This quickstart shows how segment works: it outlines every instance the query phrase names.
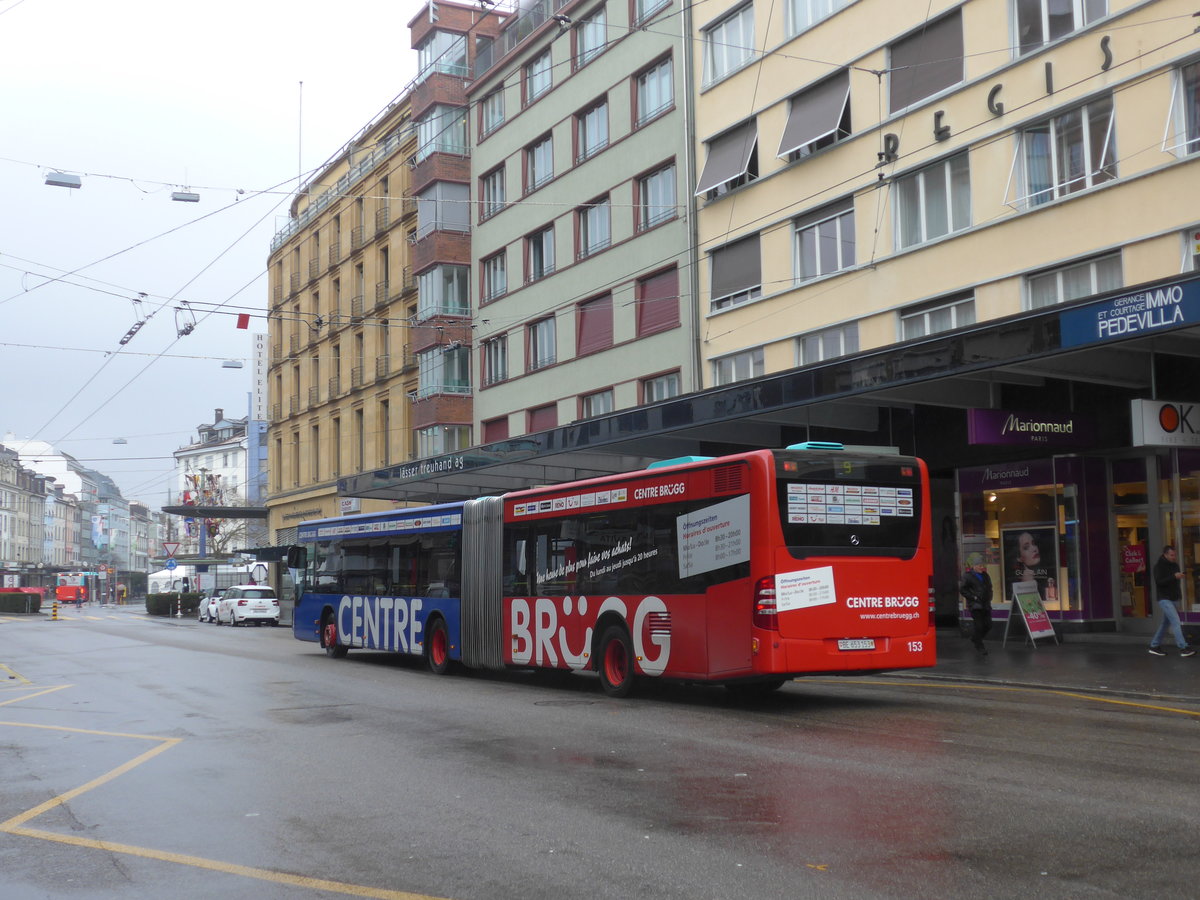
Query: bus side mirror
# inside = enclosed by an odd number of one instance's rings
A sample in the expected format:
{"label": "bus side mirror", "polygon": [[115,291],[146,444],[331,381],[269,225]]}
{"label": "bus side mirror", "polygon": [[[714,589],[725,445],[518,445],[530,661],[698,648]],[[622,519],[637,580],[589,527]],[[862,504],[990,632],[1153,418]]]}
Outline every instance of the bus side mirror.
{"label": "bus side mirror", "polygon": [[307,562],[307,549],[302,546],[290,546],[287,550],[286,560],[288,569],[302,569],[306,568]]}

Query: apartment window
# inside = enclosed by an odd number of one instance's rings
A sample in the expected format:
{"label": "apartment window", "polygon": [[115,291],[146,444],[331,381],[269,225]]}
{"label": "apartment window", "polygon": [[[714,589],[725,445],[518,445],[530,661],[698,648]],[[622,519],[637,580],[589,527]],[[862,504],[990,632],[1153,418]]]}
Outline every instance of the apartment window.
{"label": "apartment window", "polygon": [[644,379],[641,383],[641,394],[643,403],[651,403],[663,401],[681,395],[681,380],[678,372],[673,372]]}
{"label": "apartment window", "polygon": [[1107,0],[1013,0],[1019,54],[1023,55],[1082,28],[1107,14]]}
{"label": "apartment window", "polygon": [[470,425],[436,425],[416,430],[416,455],[421,459],[464,450],[470,446]]}
{"label": "apartment window", "polygon": [[465,266],[442,264],[418,275],[418,306],[417,319],[421,321],[436,316],[466,316],[470,313],[468,299],[469,267]]}
{"label": "apartment window", "polygon": [[679,313],[680,303],[678,281],[678,269],[672,268],[638,279],[635,289],[636,307],[636,331],[638,338],[679,326]]}
{"label": "apartment window", "polygon": [[391,429],[390,414],[390,402],[386,400],[379,401],[377,429],[377,447],[378,465],[385,466],[390,465],[390,433]]}
{"label": "apartment window", "polygon": [[702,31],[704,53],[704,84],[708,85],[725,77],[752,60],[754,56],[754,27],[753,4],[747,4]]}
{"label": "apartment window", "polygon": [[606,9],[602,6],[582,19],[575,29],[576,56],[575,61],[576,68],[581,67],[603,51],[606,44],[607,34]]}
{"label": "apartment window", "polygon": [[506,202],[505,169],[503,165],[482,177],[480,181],[481,205],[481,218],[486,219],[496,214],[504,208]]}
{"label": "apartment window", "polygon": [[508,415],[491,420],[482,423],[483,431],[483,444],[494,443],[509,439],[509,420]]}
{"label": "apartment window", "polygon": [[905,176],[895,181],[897,232],[897,242],[900,248],[916,245],[964,229],[971,224],[969,161],[965,152]]}
{"label": "apartment window", "polygon": [[761,268],[759,236],[755,234],[709,252],[709,262],[711,285],[711,312],[742,304],[761,297]]}
{"label": "apartment window", "polygon": [[526,170],[526,192],[532,191],[548,181],[553,177],[553,144],[551,135],[547,135],[525,149]]}
{"label": "apartment window", "polygon": [[820,21],[852,3],[855,0],[788,0],[787,9],[787,22],[790,35],[795,35],[810,28]]}
{"label": "apartment window", "polygon": [[797,219],[794,226],[794,270],[798,281],[806,281],[842,270],[855,265],[855,225],[853,197]]}
{"label": "apartment window", "polygon": [[697,185],[696,196],[704,195],[708,199],[714,199],[758,177],[757,152],[757,126],[753,118],[706,143],[707,157]]}
{"label": "apartment window", "polygon": [[607,146],[609,138],[607,100],[602,100],[588,109],[576,115],[576,162],[581,161],[592,156]]}
{"label": "apartment window", "polygon": [[418,144],[415,157],[418,162],[435,152],[462,155],[467,155],[467,121],[465,108],[440,104],[436,104],[416,122]]}
{"label": "apartment window", "polygon": [[506,252],[502,251],[481,261],[481,272],[482,302],[489,302],[503,296],[507,291],[506,266]]}
{"label": "apartment window", "polygon": [[557,408],[555,404],[550,404],[528,410],[527,415],[527,432],[532,433],[549,430],[557,426]]}
{"label": "apartment window", "polygon": [[902,311],[900,315],[901,325],[901,337],[905,340],[922,337],[963,327],[975,323],[974,297],[968,296],[939,300]]}
{"label": "apartment window", "polygon": [[418,396],[422,398],[438,394],[467,394],[471,393],[470,370],[470,350],[465,347],[453,347],[449,345],[441,345],[417,354],[418,370]]}
{"label": "apartment window", "polygon": [[1200,226],[1196,226],[1182,233],[1185,248],[1181,271],[1200,271]]}
{"label": "apartment window", "polygon": [[499,337],[487,340],[483,344],[484,385],[489,385],[508,380],[508,339],[506,334]]}
{"label": "apartment window", "polygon": [[669,109],[673,106],[673,74],[672,59],[669,57],[636,75],[635,124],[640,127]]}
{"label": "apartment window", "polygon": [[1023,164],[1025,203],[1029,206],[1036,206],[1117,178],[1115,120],[1111,95],[1107,95],[1023,129],[1019,139],[1019,157]]}
{"label": "apartment window", "polygon": [[585,258],[610,246],[611,240],[610,215],[610,202],[608,197],[602,197],[576,211],[578,231],[578,258]]}
{"label": "apartment window", "polygon": [[843,71],[793,97],[789,103],[789,114],[777,156],[786,157],[793,161],[804,158],[849,136],[851,132],[850,109],[850,89],[848,71]]}
{"label": "apartment window", "polygon": [[580,401],[580,408],[581,418],[590,418],[611,413],[614,409],[614,399],[612,389],[601,391],[581,396]]}
{"label": "apartment window", "polygon": [[576,355],[581,356],[610,348],[613,342],[613,306],[611,293],[600,296],[576,305]]}
{"label": "apartment window", "polygon": [[859,348],[858,323],[849,323],[844,325],[824,329],[797,337],[798,365],[809,365],[857,352]]}
{"label": "apartment window", "polygon": [[359,407],[353,411],[353,438],[355,442],[354,455],[356,471],[364,471],[366,467],[366,435],[364,411]]}
{"label": "apartment window", "polygon": [[1116,252],[1027,276],[1026,285],[1030,308],[1037,309],[1119,288],[1123,285],[1121,253]]}
{"label": "apartment window", "polygon": [[468,75],[466,41],[465,35],[442,31],[435,31],[417,47],[418,57],[418,77],[434,72],[463,76]]}
{"label": "apartment window", "polygon": [[1196,61],[1177,70],[1167,128],[1168,137],[1164,144],[1164,150],[1181,155],[1186,155],[1200,151],[1200,61]]}
{"label": "apartment window", "polygon": [[645,21],[660,10],[669,5],[670,0],[635,0],[635,24],[639,24]]}
{"label": "apartment window", "polygon": [[505,120],[504,94],[502,88],[493,91],[484,97],[481,104],[481,131],[485,136],[502,125]]}
{"label": "apartment window", "polygon": [[549,90],[552,83],[552,66],[550,49],[546,51],[525,65],[524,72],[525,104],[530,104]]}
{"label": "apartment window", "polygon": [[713,360],[713,378],[715,387],[762,376],[764,372],[764,354],[761,348],[750,350]]}
{"label": "apartment window", "polygon": [[417,196],[417,237],[423,237],[433,231],[470,232],[470,185],[443,181],[437,181]]}
{"label": "apartment window", "polygon": [[960,10],[926,25],[890,46],[890,111],[895,112],[962,81],[964,72],[962,20]]}
{"label": "apartment window", "polygon": [[556,363],[556,342],[555,319],[551,316],[530,324],[527,328],[527,335],[528,353],[527,368],[530,372]]}
{"label": "apartment window", "polygon": [[644,230],[676,217],[675,192],[675,165],[671,164],[639,178],[638,183],[637,212],[639,230]]}
{"label": "apartment window", "polygon": [[552,225],[526,237],[526,281],[531,282],[541,279],[555,272],[554,229]]}

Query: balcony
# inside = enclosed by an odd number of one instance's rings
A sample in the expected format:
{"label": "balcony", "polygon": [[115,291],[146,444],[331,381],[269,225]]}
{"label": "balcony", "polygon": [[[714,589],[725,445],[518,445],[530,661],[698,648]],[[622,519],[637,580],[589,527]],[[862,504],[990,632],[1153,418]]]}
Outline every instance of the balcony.
{"label": "balcony", "polygon": [[364,314],[365,300],[364,296],[360,294],[351,298],[350,305],[351,319],[361,319]]}
{"label": "balcony", "polygon": [[289,355],[294,357],[299,353],[300,345],[300,337],[299,333],[294,333],[289,336]]}
{"label": "balcony", "polygon": [[308,406],[311,408],[318,406],[320,402],[320,392],[318,386],[312,386],[308,388]]}
{"label": "balcony", "polygon": [[466,102],[466,73],[448,73],[434,70],[430,72],[419,84],[415,85],[410,94],[410,104],[412,120],[416,121],[434,105],[463,106]]}
{"label": "balcony", "polygon": [[339,262],[341,257],[340,245],[340,241],[332,241],[328,250],[328,263],[330,267],[336,266]]}
{"label": "balcony", "polygon": [[309,261],[308,268],[308,276],[310,281],[316,279],[320,274],[320,263],[319,259],[315,258]]}
{"label": "balcony", "polygon": [[274,307],[279,305],[283,300],[283,288],[282,284],[275,284],[272,289],[272,306]]}
{"label": "balcony", "polygon": [[411,294],[417,290],[418,284],[417,278],[412,272],[411,266],[407,266],[403,268],[401,291],[403,295]]}
{"label": "balcony", "polygon": [[328,397],[332,400],[341,394],[340,377],[336,375],[329,378],[328,385]]}
{"label": "balcony", "polygon": [[390,355],[384,354],[376,358],[375,367],[375,377],[377,381],[383,380],[388,377],[390,368]]}
{"label": "balcony", "polygon": [[289,285],[290,293],[294,294],[300,289],[301,283],[301,274],[297,272],[289,275]]}
{"label": "balcony", "polygon": [[444,393],[432,394],[422,398],[415,396],[418,392],[412,392],[413,399],[411,417],[411,427],[415,429],[440,424],[469,424],[472,418],[473,400],[469,394],[452,394]]}
{"label": "balcony", "polygon": [[469,264],[471,260],[471,238],[470,233],[441,231],[431,231],[411,246],[411,263],[413,271],[420,272],[440,262]]}
{"label": "balcony", "polygon": [[411,344],[406,344],[403,349],[403,353],[401,363],[401,372],[409,372],[417,368],[418,362],[414,351]]}
{"label": "balcony", "polygon": [[366,241],[365,232],[365,226],[357,226],[351,230],[351,248],[352,252],[360,249],[364,246]]}
{"label": "balcony", "polygon": [[271,365],[276,365],[284,359],[282,344],[278,343],[271,346]]}
{"label": "balcony", "polygon": [[270,410],[270,418],[271,422],[278,422],[282,420],[282,406],[279,402],[271,405]]}
{"label": "balcony", "polygon": [[401,208],[401,214],[403,220],[416,215],[418,207],[416,197],[407,196],[402,199]]}
{"label": "balcony", "polygon": [[376,307],[386,306],[389,300],[389,281],[385,280],[376,283],[375,290],[375,301]]}
{"label": "balcony", "polygon": [[296,416],[300,411],[300,398],[297,396],[292,396],[289,401],[289,415]]}
{"label": "balcony", "polygon": [[465,148],[461,148],[461,152],[453,153],[442,151],[433,152],[418,161],[415,157],[409,162],[412,166],[409,189],[411,193],[418,194],[435,181],[451,181],[470,184],[472,180],[470,169],[470,157]]}
{"label": "balcony", "polygon": [[360,365],[361,366],[356,366],[351,369],[351,390],[362,388],[364,384],[364,367]]}
{"label": "balcony", "polygon": [[390,224],[390,207],[384,206],[376,210],[375,215],[375,235],[378,236],[386,232]]}

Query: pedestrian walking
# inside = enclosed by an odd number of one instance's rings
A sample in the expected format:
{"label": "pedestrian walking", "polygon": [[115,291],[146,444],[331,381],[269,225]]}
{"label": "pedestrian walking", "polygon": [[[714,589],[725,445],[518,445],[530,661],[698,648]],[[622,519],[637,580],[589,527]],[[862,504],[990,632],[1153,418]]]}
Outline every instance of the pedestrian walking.
{"label": "pedestrian walking", "polygon": [[969,567],[960,585],[960,592],[966,600],[972,619],[972,626],[971,640],[978,652],[983,655],[989,654],[983,641],[992,626],[992,601],[993,591],[991,579],[987,572],[982,553],[969,553],[968,560]]}
{"label": "pedestrian walking", "polygon": [[1182,657],[1194,656],[1196,651],[1189,646],[1183,632],[1176,604],[1182,600],[1182,584],[1183,574],[1178,564],[1176,548],[1168,544],[1151,570],[1156,589],[1158,602],[1162,615],[1162,619],[1150,643],[1149,652],[1156,656],[1166,656],[1167,652],[1160,646],[1169,627]]}

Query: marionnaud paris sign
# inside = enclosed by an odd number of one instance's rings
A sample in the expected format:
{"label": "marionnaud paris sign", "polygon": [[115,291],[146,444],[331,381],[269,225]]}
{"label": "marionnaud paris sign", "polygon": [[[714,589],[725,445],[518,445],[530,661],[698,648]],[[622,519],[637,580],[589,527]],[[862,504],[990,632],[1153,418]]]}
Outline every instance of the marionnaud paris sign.
{"label": "marionnaud paris sign", "polygon": [[1104,342],[1200,322],[1200,279],[1192,279],[1142,290],[1063,311],[1060,315],[1061,344],[1063,348]]}

